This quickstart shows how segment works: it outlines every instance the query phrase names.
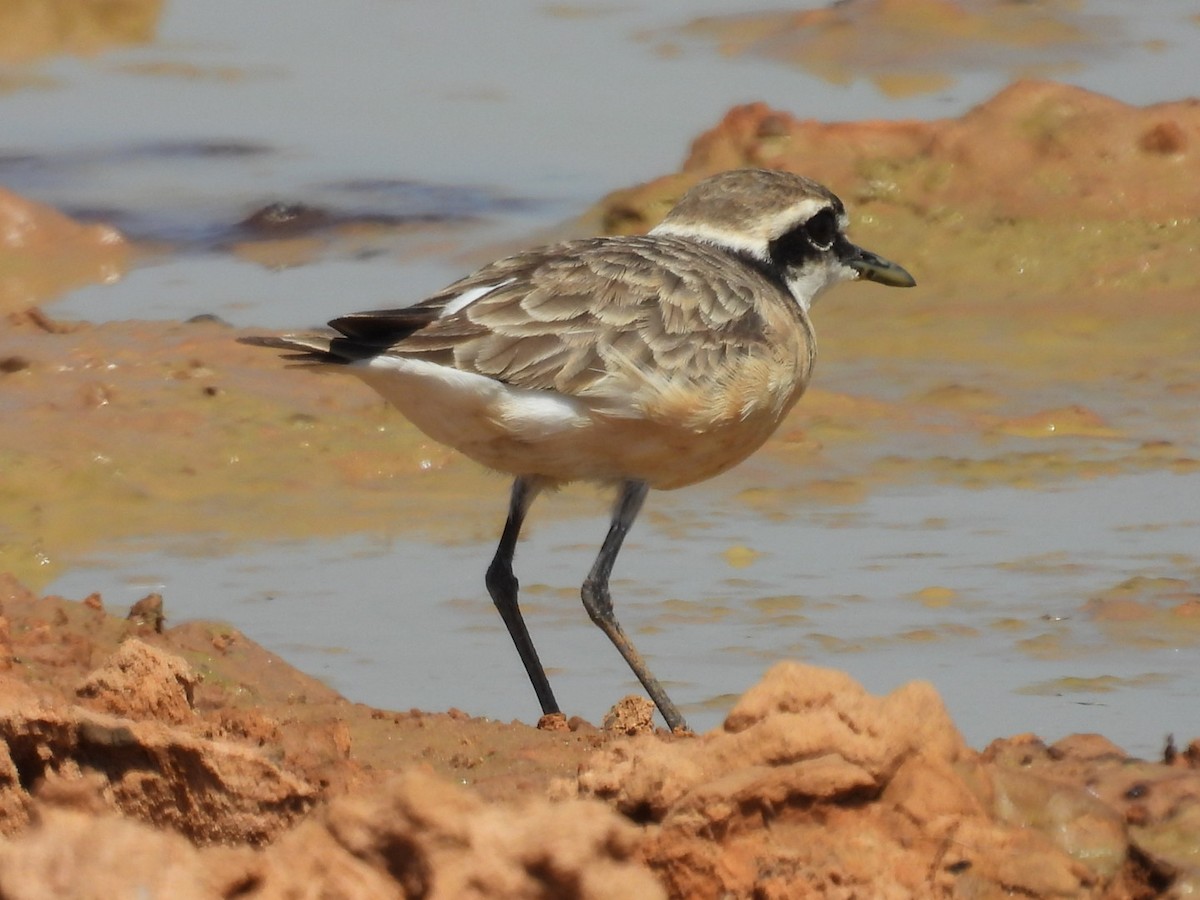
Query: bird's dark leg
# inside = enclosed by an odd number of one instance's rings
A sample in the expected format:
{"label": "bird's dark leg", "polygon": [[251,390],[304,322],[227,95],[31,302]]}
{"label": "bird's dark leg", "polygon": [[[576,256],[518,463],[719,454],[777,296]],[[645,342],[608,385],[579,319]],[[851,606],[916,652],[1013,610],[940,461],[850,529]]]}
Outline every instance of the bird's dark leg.
{"label": "bird's dark leg", "polygon": [[525,624],[518,603],[518,581],[513,573],[512,564],[516,543],[528,509],[543,486],[539,481],[517,476],[512,489],[508,517],[494,557],[486,573],[486,586],[515,645],[536,693],[544,714],[561,713]]}
{"label": "bird's dark leg", "polygon": [[620,652],[642,684],[672,730],[687,728],[686,723],[657,680],[648,669],[640,654],[626,635],[615,617],[609,587],[610,574],[625,537],[642,506],[648,491],[648,484],[640,481],[625,481],[622,486],[613,514],[609,530],[598,556],[582,587],[583,604],[593,622],[598,625]]}

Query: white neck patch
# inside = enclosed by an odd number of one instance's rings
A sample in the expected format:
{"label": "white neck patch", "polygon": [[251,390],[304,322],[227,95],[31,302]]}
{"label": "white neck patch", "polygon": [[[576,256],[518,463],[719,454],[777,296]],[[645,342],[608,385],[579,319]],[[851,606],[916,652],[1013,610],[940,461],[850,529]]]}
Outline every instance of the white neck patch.
{"label": "white neck patch", "polygon": [[856,278],[858,273],[833,259],[826,263],[803,271],[789,271],[786,276],[786,285],[794,300],[807,313],[819,295],[835,284]]}

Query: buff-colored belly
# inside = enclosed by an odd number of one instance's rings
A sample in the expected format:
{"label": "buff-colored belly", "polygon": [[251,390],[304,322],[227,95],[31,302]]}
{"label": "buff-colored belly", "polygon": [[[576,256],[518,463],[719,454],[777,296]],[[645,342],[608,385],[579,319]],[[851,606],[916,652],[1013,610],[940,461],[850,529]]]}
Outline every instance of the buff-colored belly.
{"label": "buff-colored belly", "polygon": [[642,480],[659,489],[679,488],[715,476],[742,461],[766,441],[803,387],[791,384],[786,397],[735,411],[715,408],[707,420],[668,409],[611,413],[601,404],[549,392],[517,389],[486,377],[418,361],[400,360],[351,367],[354,372],[388,400],[429,437],[454,448],[487,467],[515,475],[537,476],[554,482]]}

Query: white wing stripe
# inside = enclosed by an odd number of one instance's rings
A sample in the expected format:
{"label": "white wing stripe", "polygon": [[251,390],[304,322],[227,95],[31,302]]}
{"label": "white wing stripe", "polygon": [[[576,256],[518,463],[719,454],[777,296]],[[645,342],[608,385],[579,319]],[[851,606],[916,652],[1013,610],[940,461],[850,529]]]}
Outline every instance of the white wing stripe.
{"label": "white wing stripe", "polygon": [[446,318],[459,312],[474,302],[484,297],[493,291],[512,283],[516,278],[510,278],[498,283],[479,286],[465,291],[452,299],[445,305],[440,313],[438,318]]}

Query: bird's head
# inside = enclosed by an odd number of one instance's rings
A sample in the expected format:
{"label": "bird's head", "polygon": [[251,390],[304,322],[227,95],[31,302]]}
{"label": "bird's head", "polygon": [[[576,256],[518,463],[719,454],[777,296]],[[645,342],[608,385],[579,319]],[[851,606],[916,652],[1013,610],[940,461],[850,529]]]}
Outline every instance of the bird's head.
{"label": "bird's head", "polygon": [[852,243],[846,236],[848,218],[842,201],[824,186],[808,178],[775,170],[737,169],[712,176],[691,187],[651,233],[698,240],[733,252],[772,272],[805,310],[824,289],[845,280],[864,279],[895,287],[912,287],[916,282],[904,268]]}

